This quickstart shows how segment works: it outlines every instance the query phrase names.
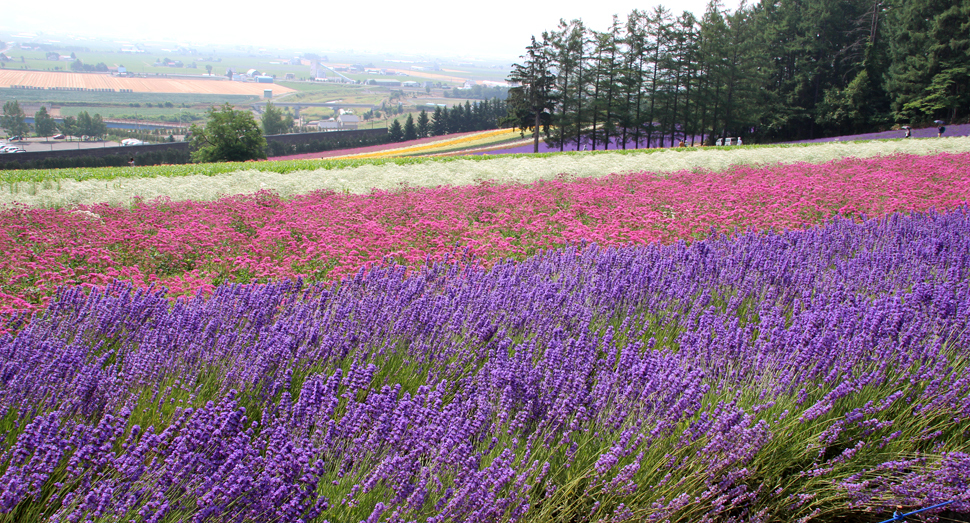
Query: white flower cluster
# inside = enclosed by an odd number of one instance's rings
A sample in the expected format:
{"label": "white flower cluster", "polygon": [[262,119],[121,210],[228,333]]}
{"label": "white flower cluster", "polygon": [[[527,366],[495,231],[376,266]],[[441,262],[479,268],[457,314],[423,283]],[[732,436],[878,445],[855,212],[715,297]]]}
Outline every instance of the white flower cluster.
{"label": "white flower cluster", "polygon": [[970,137],[950,137],[939,139],[876,141],[859,143],[835,142],[815,145],[695,150],[689,151],[671,149],[646,153],[581,153],[538,157],[494,157],[483,160],[430,161],[412,165],[367,165],[353,168],[291,172],[287,174],[250,170],[212,176],[198,175],[109,180],[61,180],[57,187],[39,187],[27,183],[17,184],[0,194],[0,205],[17,203],[38,207],[70,207],[80,204],[108,203],[114,205],[129,205],[134,198],[207,201],[234,194],[247,194],[262,190],[271,190],[284,197],[324,190],[365,195],[373,189],[392,190],[407,187],[457,186],[492,181],[499,183],[528,183],[542,179],[553,179],[562,174],[580,177],[604,176],[609,174],[646,171],[661,174],[679,170],[699,168],[720,171],[736,165],[806,162],[819,163],[846,157],[867,157],[900,153],[925,155],[943,152],[959,153],[970,152]]}

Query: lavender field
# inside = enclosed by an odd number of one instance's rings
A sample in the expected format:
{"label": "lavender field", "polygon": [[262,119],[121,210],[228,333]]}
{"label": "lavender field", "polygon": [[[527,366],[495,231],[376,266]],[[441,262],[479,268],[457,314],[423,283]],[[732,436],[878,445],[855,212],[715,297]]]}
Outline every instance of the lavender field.
{"label": "lavender field", "polygon": [[[885,131],[836,137],[797,141],[792,143],[823,143],[835,141],[870,140],[905,138],[905,130],[892,130]],[[955,137],[970,136],[970,124],[958,124],[956,125],[945,125],[946,129],[944,137]],[[913,128],[911,134],[911,138],[938,138],[938,131],[937,127]]]}
{"label": "lavender field", "polygon": [[[844,141],[883,140],[904,138],[905,130],[891,130],[870,133],[785,142],[793,144],[826,143]],[[504,148],[491,148],[487,150],[473,152],[472,154],[525,154],[533,152],[533,143],[521,145],[515,145]],[[944,137],[963,137],[970,136],[970,124],[960,124],[956,125],[947,125]],[[621,139],[612,140],[608,145],[608,150],[646,148],[646,139],[642,138],[638,148],[633,138],[627,140],[625,148]],[[911,134],[911,139],[928,138],[938,138],[937,127],[913,128]],[[653,148],[674,148],[680,140],[666,136],[662,144],[657,137],[653,137]],[[564,151],[589,150],[591,146],[587,143],[579,146],[574,142],[565,144]],[[558,145],[549,145],[540,140],[539,153],[556,152],[560,149]],[[694,143],[699,145],[702,141],[700,136],[693,136]],[[686,138],[687,145],[691,145],[691,138]],[[604,150],[603,144],[599,144],[598,149]]]}
{"label": "lavender field", "polygon": [[64,287],[48,309],[0,336],[0,474],[0,521],[390,521],[880,521],[898,504],[911,509],[956,499],[944,517],[970,512],[970,378],[966,348],[970,335],[970,216],[966,206],[947,213],[918,213],[861,221],[842,219],[803,231],[717,235],[693,243],[605,248],[581,245],[483,269],[463,254],[406,275],[403,267],[387,264],[333,285],[274,284],[218,287],[212,296],[170,303],[160,294],[114,284],[99,292]]}

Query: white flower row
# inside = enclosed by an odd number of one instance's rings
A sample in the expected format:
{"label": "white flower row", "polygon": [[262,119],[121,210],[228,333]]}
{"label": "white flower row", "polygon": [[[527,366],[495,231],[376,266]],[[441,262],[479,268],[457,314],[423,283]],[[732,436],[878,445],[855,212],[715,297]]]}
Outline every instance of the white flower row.
{"label": "white flower row", "polygon": [[250,170],[212,176],[199,175],[78,181],[67,179],[43,186],[26,182],[5,188],[0,196],[0,206],[17,203],[38,207],[71,207],[81,204],[109,203],[115,205],[129,205],[134,198],[208,201],[228,195],[247,194],[262,190],[272,190],[285,197],[323,190],[364,195],[373,189],[394,190],[403,187],[457,186],[492,181],[503,183],[527,183],[564,174],[585,177],[644,171],[662,173],[698,168],[720,171],[734,165],[806,162],[819,163],[845,157],[867,157],[900,153],[925,155],[940,152],[970,152],[970,137],[949,137],[940,139],[877,141],[859,143],[835,142],[807,146],[712,149],[686,151],[674,149],[646,154],[586,153],[533,157],[495,157],[485,160],[431,161],[414,165],[370,165],[346,169],[299,171],[283,174]]}

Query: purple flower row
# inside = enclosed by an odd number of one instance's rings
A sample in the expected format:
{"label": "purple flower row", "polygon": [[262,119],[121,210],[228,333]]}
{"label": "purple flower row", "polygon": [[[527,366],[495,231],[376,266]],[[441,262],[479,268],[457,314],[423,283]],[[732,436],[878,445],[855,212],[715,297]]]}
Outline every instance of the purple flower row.
{"label": "purple flower row", "polygon": [[970,219],[965,209],[860,222],[842,220],[808,231],[717,236],[690,244],[612,248],[578,246],[483,270],[462,255],[405,277],[403,268],[386,264],[335,285],[304,287],[298,283],[218,287],[211,298],[170,303],[160,295],[114,284],[103,292],[64,288],[47,310],[0,337],[0,517],[69,522],[119,518],[152,521],[355,521],[692,520],[705,521],[853,517],[901,504],[911,508],[956,499],[946,510],[970,513],[967,483],[970,472],[970,382],[966,349],[970,337]]}

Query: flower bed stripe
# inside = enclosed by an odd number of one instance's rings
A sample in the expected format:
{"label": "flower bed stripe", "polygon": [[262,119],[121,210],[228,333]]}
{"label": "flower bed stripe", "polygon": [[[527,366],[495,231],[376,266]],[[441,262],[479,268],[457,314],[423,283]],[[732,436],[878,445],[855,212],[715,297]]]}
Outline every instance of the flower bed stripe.
{"label": "flower bed stripe", "polygon": [[652,173],[617,174],[606,177],[541,181],[526,185],[484,184],[352,195],[320,193],[286,199],[267,193],[208,202],[141,202],[131,209],[100,205],[80,211],[21,209],[0,212],[0,248],[8,255],[1,261],[0,312],[43,306],[60,285],[102,285],[114,278],[130,279],[139,285],[164,284],[175,295],[210,292],[214,285],[297,278],[329,280],[354,274],[360,267],[391,257],[411,267],[442,256],[460,244],[484,262],[508,257],[523,258],[541,251],[585,241],[608,245],[663,243],[704,238],[713,229],[721,231],[802,228],[823,222],[835,214],[878,216],[900,211],[953,208],[970,198],[970,153],[929,156],[904,155],[835,161],[820,165],[805,163],[764,167],[739,167],[725,172],[679,171],[662,178]]}

